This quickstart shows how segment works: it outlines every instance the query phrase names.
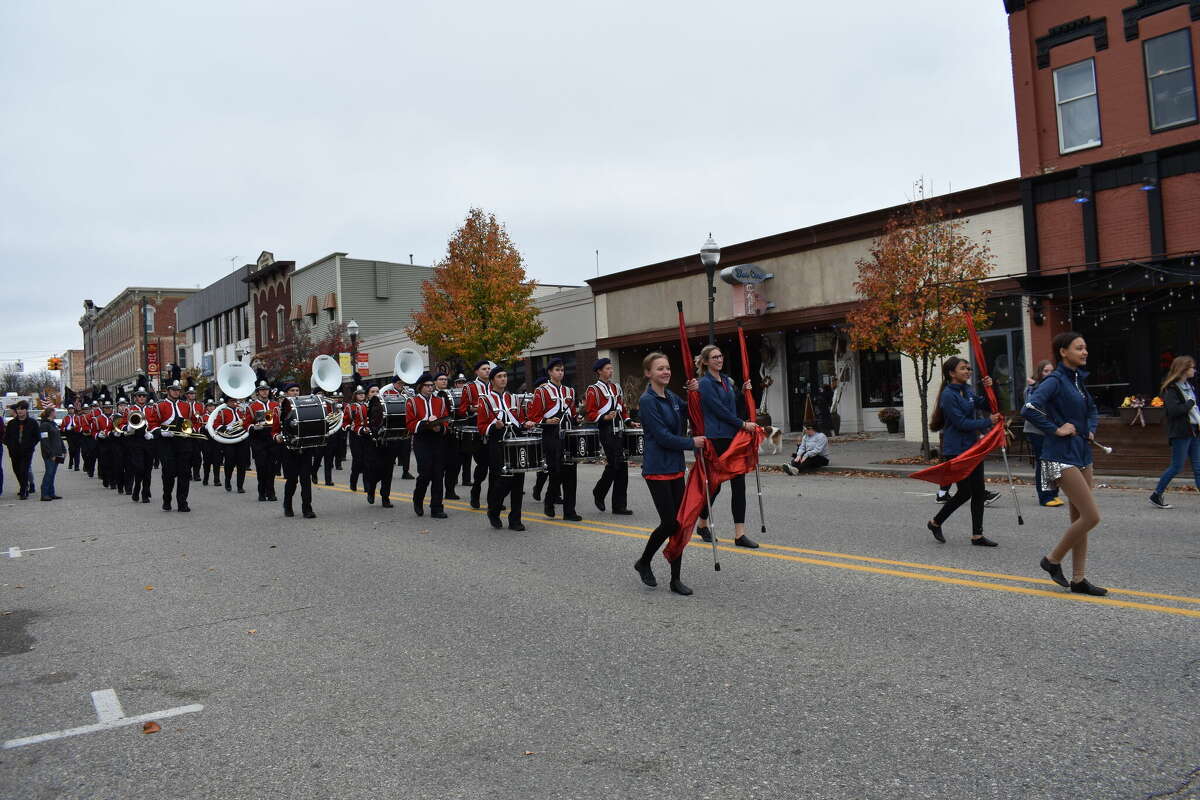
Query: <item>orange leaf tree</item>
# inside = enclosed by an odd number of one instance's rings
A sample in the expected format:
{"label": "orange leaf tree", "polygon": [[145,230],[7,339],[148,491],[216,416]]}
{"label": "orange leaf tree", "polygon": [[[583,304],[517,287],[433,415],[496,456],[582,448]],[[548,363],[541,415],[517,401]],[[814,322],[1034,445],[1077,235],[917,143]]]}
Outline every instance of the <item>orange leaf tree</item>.
{"label": "orange leaf tree", "polygon": [[513,359],[535,342],[545,331],[532,300],[535,283],[527,278],[521,255],[496,217],[478,208],[471,208],[462,226],[449,239],[446,256],[435,264],[431,278],[422,285],[423,306],[413,315],[413,324],[405,330],[412,340],[428,347],[440,357],[457,358],[468,364],[486,358],[501,361]]}
{"label": "orange leaf tree", "polygon": [[888,222],[881,236],[873,244],[868,258],[858,260],[859,280],[854,284],[862,302],[849,316],[851,343],[855,349],[891,350],[905,356],[912,364],[920,404],[923,456],[930,453],[927,388],[939,370],[938,361],[958,352],[960,344],[967,338],[966,315],[971,314],[978,329],[986,327],[988,319],[984,306],[987,292],[981,283],[991,272],[993,257],[987,242],[989,230],[976,240],[964,232],[966,219],[949,217],[943,208],[921,197]]}

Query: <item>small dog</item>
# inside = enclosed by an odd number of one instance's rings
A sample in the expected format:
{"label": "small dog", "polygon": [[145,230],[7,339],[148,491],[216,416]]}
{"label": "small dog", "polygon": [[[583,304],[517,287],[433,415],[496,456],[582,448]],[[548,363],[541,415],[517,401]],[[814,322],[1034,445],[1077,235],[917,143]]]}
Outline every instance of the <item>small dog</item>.
{"label": "small dog", "polygon": [[765,426],[764,431],[765,435],[759,449],[760,455],[769,447],[768,454],[773,455],[779,453],[782,449],[783,429],[771,426]]}

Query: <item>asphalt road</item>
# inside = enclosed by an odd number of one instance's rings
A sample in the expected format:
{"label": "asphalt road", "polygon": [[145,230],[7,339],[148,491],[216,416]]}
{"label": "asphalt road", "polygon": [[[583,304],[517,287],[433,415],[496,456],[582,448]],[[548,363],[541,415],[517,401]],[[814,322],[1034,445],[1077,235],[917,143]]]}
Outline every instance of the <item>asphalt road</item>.
{"label": "asphalt road", "polygon": [[[924,484],[900,479],[763,476],[769,533],[761,534],[751,480],[751,534],[768,545],[757,551],[723,547],[717,574],[707,545],[689,548],[683,570],[694,597],[670,594],[665,562],[656,558],[659,589],[644,589],[631,568],[654,518],[640,477],[631,479],[632,518],[588,509],[595,468],[581,469],[582,524],[549,521],[527,507],[527,532],[491,531],[482,514],[451,503],[450,520],[417,519],[402,498],[388,511],[341,487],[316,489],[317,520],[285,519],[278,505],[235,494],[193,484],[191,514],[163,513],[156,503],[134,505],[73,472],[59,479],[60,503],[18,502],[9,490],[0,499],[0,740],[8,741],[119,719],[113,696],[127,718],[183,708],[151,736],[136,723],[0,750],[0,798],[214,797],[250,798],[1200,798],[1200,496],[1175,494],[1173,512],[1155,511],[1141,492],[1101,490],[1102,524],[1091,543],[1089,578],[1114,592],[1092,603],[1050,585],[1036,565],[1064,525],[1065,510],[1035,507],[1023,487],[1024,526],[1017,527],[1010,497],[987,511],[987,532],[1001,547],[969,547],[966,508],[947,523],[948,544],[937,545],[923,527],[935,508]],[[728,500],[723,492],[715,517],[728,528]]]}

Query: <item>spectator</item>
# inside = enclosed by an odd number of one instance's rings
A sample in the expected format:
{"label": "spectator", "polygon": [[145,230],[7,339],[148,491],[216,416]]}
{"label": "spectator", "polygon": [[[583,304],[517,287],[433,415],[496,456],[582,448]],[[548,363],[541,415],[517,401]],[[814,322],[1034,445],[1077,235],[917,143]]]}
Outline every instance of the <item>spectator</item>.
{"label": "spectator", "polygon": [[783,465],[784,471],[791,475],[797,475],[801,472],[816,470],[829,464],[829,449],[827,436],[818,430],[815,422],[809,420],[805,422],[804,435],[789,463]]}
{"label": "spectator", "polygon": [[44,474],[41,484],[41,501],[48,501],[62,498],[56,494],[54,482],[58,465],[65,461],[66,453],[62,435],[55,418],[55,411],[54,407],[48,407],[40,414],[39,425],[41,442],[40,446],[44,467]]}
{"label": "spectator", "polygon": [[8,448],[14,477],[19,481],[20,490],[19,497],[23,500],[28,498],[33,479],[31,466],[33,454],[40,440],[40,431],[38,422],[29,416],[29,407],[27,401],[21,400],[11,407],[15,417],[8,422],[5,431],[5,443]]}

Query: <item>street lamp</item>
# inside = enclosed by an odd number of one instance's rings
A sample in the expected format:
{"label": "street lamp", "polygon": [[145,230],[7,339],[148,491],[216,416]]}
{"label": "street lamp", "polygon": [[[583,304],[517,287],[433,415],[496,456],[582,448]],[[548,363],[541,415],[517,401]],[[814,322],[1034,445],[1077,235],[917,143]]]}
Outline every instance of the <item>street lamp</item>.
{"label": "street lamp", "polygon": [[709,344],[715,344],[715,325],[714,314],[715,292],[715,272],[720,259],[720,249],[710,233],[702,247],[699,254],[706,271],[708,284],[708,310]]}
{"label": "street lamp", "polygon": [[357,361],[357,342],[360,328],[357,322],[353,318],[345,326],[350,337],[351,349],[351,353],[352,385],[357,385],[358,374]]}

